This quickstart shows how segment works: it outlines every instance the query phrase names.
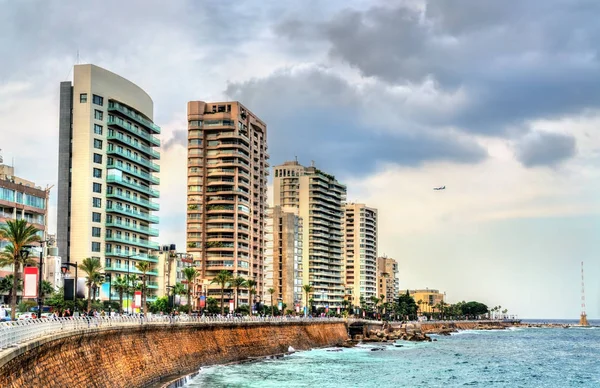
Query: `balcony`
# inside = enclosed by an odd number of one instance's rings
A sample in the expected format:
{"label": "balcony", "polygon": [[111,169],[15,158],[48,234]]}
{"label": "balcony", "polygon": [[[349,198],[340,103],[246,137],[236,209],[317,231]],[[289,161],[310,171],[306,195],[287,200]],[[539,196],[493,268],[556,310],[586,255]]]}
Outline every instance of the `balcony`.
{"label": "balcony", "polygon": [[120,250],[114,249],[116,250],[108,250],[105,252],[105,256],[111,257],[130,258],[136,261],[145,261],[157,263],[159,262],[158,256],[150,255],[143,253],[131,254],[129,250]]}
{"label": "balcony", "polygon": [[159,244],[146,240],[121,237],[115,235],[105,236],[105,241],[119,242],[119,243],[138,246],[143,248],[157,250],[159,249]]}
{"label": "balcony", "polygon": [[155,237],[158,237],[159,233],[158,229],[147,227],[148,226],[135,225],[131,223],[127,223],[122,221],[116,221],[108,222],[107,221],[106,226],[109,227],[118,228],[132,231],[148,235]]}
{"label": "balcony", "polygon": [[152,148],[142,144],[137,143],[127,138],[123,135],[112,130],[109,130],[107,137],[108,140],[117,140],[130,147],[138,150],[144,153],[148,156],[155,159],[160,159],[160,153]]}
{"label": "balcony", "polygon": [[107,154],[115,154],[133,162],[146,167],[150,169],[155,172],[160,172],[160,167],[156,164],[147,159],[139,157],[135,157],[135,155],[131,153],[128,153],[123,150],[119,150],[118,148],[110,148],[107,150]]}
{"label": "balcony", "polygon": [[[134,265],[130,265],[129,267],[123,264],[119,265],[115,263],[109,266],[105,266],[104,269],[106,271],[111,271],[122,272],[132,274],[142,274],[142,272],[137,269]],[[146,275],[153,276],[158,276],[158,269],[154,269],[147,272]]]}
{"label": "balcony", "polygon": [[120,113],[142,125],[153,132],[157,134],[161,133],[160,127],[155,124],[151,121],[133,110],[126,107],[122,105],[115,101],[109,101],[108,111],[116,111]]}
{"label": "balcony", "polygon": [[160,184],[160,179],[151,174],[139,170],[137,171],[132,168],[128,168],[128,167],[119,162],[115,163],[114,161],[111,163],[106,164],[110,168],[114,168],[124,172],[128,174],[133,175],[140,178],[148,181],[156,185]]}
{"label": "balcony", "polygon": [[114,189],[112,193],[107,193],[107,198],[117,198],[127,202],[148,208],[152,210],[159,210],[159,204],[148,200],[142,199],[138,197],[135,197],[121,193],[119,195]]}
{"label": "balcony", "polygon": [[113,175],[107,175],[107,183],[113,183],[121,185],[125,187],[128,187],[139,192],[141,192],[151,197],[158,198],[159,196],[159,191],[150,188],[150,187],[137,184],[131,181],[128,181],[120,177]]}
{"label": "balcony", "polygon": [[148,141],[152,144],[156,146],[160,146],[160,140],[153,136],[148,133],[136,128],[119,117],[111,116],[109,114],[107,122],[108,125],[114,125],[127,131],[143,139]]}
{"label": "balcony", "polygon": [[120,206],[114,204],[107,207],[107,212],[113,212],[122,214],[152,223],[159,223],[159,217],[157,216],[151,215],[147,213],[136,212],[130,209]]}

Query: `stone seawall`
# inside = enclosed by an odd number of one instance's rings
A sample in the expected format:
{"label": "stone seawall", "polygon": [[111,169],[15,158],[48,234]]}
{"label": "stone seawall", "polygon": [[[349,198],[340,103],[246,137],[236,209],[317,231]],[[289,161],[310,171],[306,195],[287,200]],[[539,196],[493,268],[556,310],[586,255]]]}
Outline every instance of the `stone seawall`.
{"label": "stone seawall", "polygon": [[289,345],[298,350],[341,344],[347,339],[346,325],[342,322],[280,322],[274,323],[246,322],[210,326],[198,324],[172,325],[151,325],[147,326],[91,329],[44,338],[4,353],[0,360],[0,388],[43,387],[143,387],[169,377],[197,371],[201,366],[245,360],[250,357],[258,357],[287,352]]}
{"label": "stone seawall", "polygon": [[424,322],[420,323],[421,332],[425,334],[430,333],[436,333],[448,330],[481,330],[504,329],[513,325],[514,323],[497,321],[466,321],[464,322],[456,321],[454,322]]}

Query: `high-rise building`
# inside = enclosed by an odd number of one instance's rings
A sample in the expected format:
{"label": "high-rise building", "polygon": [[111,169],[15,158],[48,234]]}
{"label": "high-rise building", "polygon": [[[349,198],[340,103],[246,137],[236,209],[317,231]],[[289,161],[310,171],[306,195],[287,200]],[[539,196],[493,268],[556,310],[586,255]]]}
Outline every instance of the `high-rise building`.
{"label": "high-rise building", "polygon": [[[302,257],[302,219],[292,212],[287,212],[279,206],[268,208],[267,216],[265,262],[265,289],[274,288],[273,303],[277,304],[280,300],[287,306],[286,310],[292,310],[298,312],[302,311],[304,306],[303,300]],[[272,303],[267,298],[267,304]]]}
{"label": "high-rise building", "polygon": [[384,302],[393,302],[398,297],[399,287],[399,281],[397,276],[398,272],[398,265],[395,259],[385,257],[377,257],[377,282],[378,290],[377,294],[379,298],[382,294],[385,297]]}
{"label": "high-rise building", "polygon": [[[157,257],[151,253],[160,247],[150,239],[158,236],[158,229],[151,226],[158,223],[158,217],[152,213],[160,208],[154,200],[160,196],[156,187],[160,181],[154,174],[159,172],[159,167],[154,161],[159,159],[159,139],[154,136],[162,131],[153,121],[153,103],[149,95],[133,83],[109,71],[94,65],[87,64],[74,66],[73,82],[61,82],[60,91],[58,205],[58,221],[57,234],[59,253],[63,261],[78,262],[89,256],[100,258],[107,276],[107,283],[113,276],[125,274],[141,274],[135,264],[143,261],[151,263],[152,267],[147,276],[148,282],[155,282]],[[148,302],[154,299],[154,289],[149,289]]]}
{"label": "high-rise building", "polygon": [[[258,297],[263,298],[265,237],[264,233],[267,192],[268,159],[267,148],[267,125],[239,102],[216,102],[190,101],[188,105],[188,172],[187,203],[187,252],[192,254],[200,275],[197,282],[203,285],[202,291],[213,297],[219,297],[221,293],[218,285],[209,283],[222,269],[231,272],[233,276],[240,276],[257,282]],[[240,290],[238,305],[254,303],[250,300],[248,290]]]}
{"label": "high-rise building", "polygon": [[317,308],[324,307],[334,308],[341,307],[344,299],[343,270],[343,234],[344,202],[346,195],[346,186],[338,182],[335,177],[320,170],[313,165],[305,168],[296,161],[291,161],[278,166],[274,167],[274,206],[280,206],[287,211],[292,211],[303,219],[302,236],[302,251],[303,285],[309,284],[313,287],[312,298]]}
{"label": "high-rise building", "polygon": [[378,222],[377,209],[371,208],[359,203],[345,204],[344,236],[345,240],[344,256],[345,260],[345,277],[346,295],[354,307],[360,307],[361,296],[366,304],[372,304],[371,297],[379,297],[377,290],[377,239],[378,233],[377,226]]}
{"label": "high-rise building", "polygon": [[[4,224],[8,220],[24,219],[39,230],[38,234],[41,239],[46,239],[48,203],[49,190],[37,186],[32,182],[14,175],[14,168],[8,165],[0,164],[0,224]],[[0,267],[0,278],[13,273],[12,266]],[[5,250],[3,249],[9,242],[0,240],[0,250]],[[0,163],[3,161],[0,156]]]}

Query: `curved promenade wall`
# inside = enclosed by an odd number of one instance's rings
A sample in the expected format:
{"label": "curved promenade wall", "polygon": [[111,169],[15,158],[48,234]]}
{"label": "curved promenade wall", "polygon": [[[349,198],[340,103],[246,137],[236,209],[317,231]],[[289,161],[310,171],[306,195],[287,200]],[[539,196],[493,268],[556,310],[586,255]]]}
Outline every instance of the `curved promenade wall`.
{"label": "curved promenade wall", "polygon": [[7,388],[36,387],[142,387],[170,377],[197,371],[201,366],[245,360],[250,357],[258,357],[287,352],[289,345],[299,350],[340,344],[348,338],[346,326],[343,322],[244,322],[213,325],[198,324],[152,325],[129,327],[104,327],[63,333],[32,341],[17,348],[2,352],[0,358],[0,387]]}

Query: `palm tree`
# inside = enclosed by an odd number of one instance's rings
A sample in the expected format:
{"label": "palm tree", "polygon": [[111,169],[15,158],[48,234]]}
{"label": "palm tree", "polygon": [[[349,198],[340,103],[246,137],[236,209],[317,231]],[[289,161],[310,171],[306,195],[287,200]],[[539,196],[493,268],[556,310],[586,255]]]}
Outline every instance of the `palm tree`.
{"label": "palm tree", "polygon": [[122,313],[123,311],[123,294],[129,289],[129,285],[128,280],[125,276],[118,275],[120,276],[117,276],[111,287],[117,291],[119,295],[119,304],[120,308],[119,312]]}
{"label": "palm tree", "polygon": [[55,291],[54,287],[51,282],[44,280],[42,282],[42,290],[41,294],[42,302],[45,298],[45,297],[51,294]]}
{"label": "palm tree", "polygon": [[[7,295],[9,300],[11,300],[14,275],[10,274],[11,275],[8,275],[4,278],[0,279],[0,293],[4,294],[5,293],[9,294]],[[18,286],[18,291],[22,291],[23,287],[23,283],[22,279],[19,279]]]}
{"label": "palm tree", "polygon": [[87,274],[87,278],[86,285],[88,288],[88,298],[87,309],[88,313],[91,309],[92,291],[95,295],[96,282],[100,280],[101,273],[100,275],[101,266],[100,259],[96,258],[85,258],[79,266],[79,268]]}
{"label": "palm tree", "polygon": [[8,241],[9,245],[6,246],[4,251],[0,253],[0,266],[4,266],[13,265],[13,282],[11,295],[11,320],[15,320],[17,295],[22,266],[35,262],[29,260],[21,255],[21,250],[27,246],[40,240],[40,237],[36,234],[40,231],[32,225],[29,225],[25,219],[19,220],[8,220],[5,224],[0,226],[0,240]]}
{"label": "palm tree", "polygon": [[257,283],[255,280],[250,279],[246,281],[246,287],[248,288],[249,292],[250,315],[252,316],[252,312],[253,306],[252,307],[253,296],[257,293],[256,289]]}
{"label": "palm tree", "polygon": [[314,288],[310,285],[309,284],[305,284],[302,288],[306,296],[306,303],[305,308],[306,308],[305,312],[305,316],[306,316],[309,308],[309,294],[313,292]]}
{"label": "palm tree", "polygon": [[215,276],[211,282],[211,284],[219,284],[221,289],[221,315],[224,315],[224,290],[230,281],[232,277],[232,276],[230,272],[226,270],[222,270]]}
{"label": "palm tree", "polygon": [[274,316],[274,305],[273,296],[275,292],[276,291],[272,288],[270,288],[266,291],[271,295],[271,304],[272,316]]}
{"label": "palm tree", "polygon": [[195,268],[189,267],[183,269],[183,274],[187,282],[187,296],[188,312],[191,313],[191,289],[196,277],[198,276],[198,272]]}
{"label": "palm tree", "polygon": [[152,268],[152,263],[145,261],[138,261],[135,265],[138,270],[142,273],[141,278],[141,297],[142,301],[141,312],[146,314],[146,282],[147,274]]}
{"label": "palm tree", "polygon": [[234,278],[233,278],[231,282],[231,286],[234,287],[235,291],[235,307],[237,308],[239,307],[238,303],[239,293],[239,289],[247,286],[247,282],[245,278],[239,276]]}
{"label": "palm tree", "polygon": [[424,303],[423,300],[419,299],[417,302],[418,307],[420,315],[421,314],[423,314],[423,312],[421,308],[421,305]]}

